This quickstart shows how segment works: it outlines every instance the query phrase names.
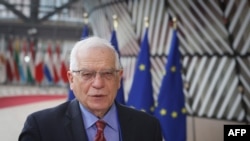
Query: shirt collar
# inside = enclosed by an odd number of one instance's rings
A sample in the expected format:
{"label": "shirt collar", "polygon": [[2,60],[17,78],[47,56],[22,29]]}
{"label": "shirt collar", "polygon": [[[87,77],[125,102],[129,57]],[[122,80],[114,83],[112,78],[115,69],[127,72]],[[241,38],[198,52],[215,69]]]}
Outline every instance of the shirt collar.
{"label": "shirt collar", "polygon": [[119,126],[118,122],[117,111],[116,106],[117,105],[113,104],[108,112],[109,113],[105,113],[107,114],[103,117],[103,119],[107,124],[109,126],[113,129],[117,131],[118,131],[119,127],[118,124]]}
{"label": "shirt collar", "polygon": [[[111,108],[109,110],[102,119],[103,120],[107,123],[108,126],[114,130],[118,131],[119,130],[119,126],[117,114],[117,109],[115,104],[112,104]],[[89,111],[81,104],[79,102],[79,104],[81,111],[84,124],[85,125],[85,129],[87,129],[93,126],[98,119],[99,121],[98,117],[97,117],[94,115]]]}

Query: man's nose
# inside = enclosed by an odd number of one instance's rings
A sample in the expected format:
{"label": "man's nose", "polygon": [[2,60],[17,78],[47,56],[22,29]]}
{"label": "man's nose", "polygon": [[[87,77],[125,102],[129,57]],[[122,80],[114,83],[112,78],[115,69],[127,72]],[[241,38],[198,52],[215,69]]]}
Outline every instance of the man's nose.
{"label": "man's nose", "polygon": [[102,88],[104,85],[104,79],[100,73],[96,73],[95,77],[93,79],[92,86],[94,86],[96,88]]}

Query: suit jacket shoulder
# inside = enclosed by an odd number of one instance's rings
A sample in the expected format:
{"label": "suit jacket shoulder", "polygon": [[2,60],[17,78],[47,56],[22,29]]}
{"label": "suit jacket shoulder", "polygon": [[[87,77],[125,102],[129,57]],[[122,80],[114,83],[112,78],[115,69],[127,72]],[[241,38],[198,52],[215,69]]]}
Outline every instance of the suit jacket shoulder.
{"label": "suit jacket shoulder", "polygon": [[118,114],[120,125],[121,132],[123,140],[124,141],[136,141],[140,140],[147,141],[162,141],[162,137],[160,124],[158,120],[153,116],[141,111],[136,110],[123,105],[117,104]]}
{"label": "suit jacket shoulder", "polygon": [[43,110],[33,113],[27,117],[27,119],[24,125],[24,127],[19,137],[19,141],[29,141],[33,140],[40,141],[53,141],[57,140],[64,141],[69,141],[73,140],[78,141],[87,141],[87,138],[86,133],[83,127],[84,127],[80,110],[78,104],[77,100],[72,100],[74,101],[66,102],[57,106],[56,107]]}

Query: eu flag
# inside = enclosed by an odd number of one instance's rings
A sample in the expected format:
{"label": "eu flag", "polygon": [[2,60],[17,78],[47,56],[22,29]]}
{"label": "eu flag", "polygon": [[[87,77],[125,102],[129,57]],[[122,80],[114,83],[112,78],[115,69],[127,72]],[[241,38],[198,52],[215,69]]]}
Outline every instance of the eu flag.
{"label": "eu flag", "polygon": [[172,38],[169,55],[168,56],[168,60],[166,64],[166,73],[162,81],[162,83],[158,97],[158,101],[157,106],[155,111],[155,115],[159,120],[160,121],[163,133],[164,139],[168,141],[185,141],[186,139],[186,117],[185,113],[186,113],[184,96],[183,89],[183,84],[181,74],[181,70],[180,53],[178,49],[178,42],[177,31],[173,29],[172,34]]}
{"label": "eu flag", "polygon": [[[120,103],[125,105],[124,95],[123,80],[122,78],[121,81],[120,85],[121,85],[116,96],[116,101]],[[112,32],[111,40],[111,44],[113,45],[119,56],[120,58],[120,51],[119,53],[118,43],[116,35],[116,31],[114,29]]]}
{"label": "eu flag", "polygon": [[140,51],[137,59],[135,71],[133,80],[127,103],[128,106],[133,107],[136,109],[147,112],[147,113],[152,114],[154,109],[153,89],[152,85],[152,81],[150,69],[151,69],[150,58],[150,50],[148,40],[148,28],[146,28],[144,38],[141,44]]}

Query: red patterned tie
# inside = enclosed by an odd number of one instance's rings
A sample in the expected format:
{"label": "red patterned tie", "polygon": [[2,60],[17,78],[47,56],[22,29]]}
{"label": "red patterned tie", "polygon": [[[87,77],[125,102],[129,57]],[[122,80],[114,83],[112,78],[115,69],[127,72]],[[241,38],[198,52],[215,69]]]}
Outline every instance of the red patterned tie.
{"label": "red patterned tie", "polygon": [[104,134],[104,129],[106,125],[106,124],[103,120],[99,120],[96,122],[97,132],[95,137],[95,141],[106,141]]}

